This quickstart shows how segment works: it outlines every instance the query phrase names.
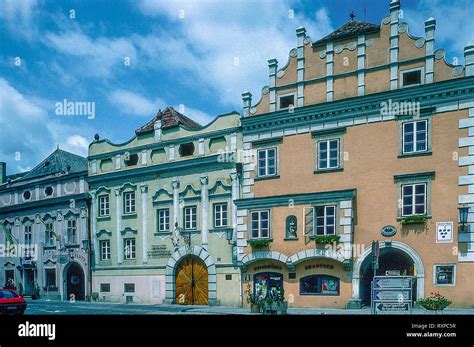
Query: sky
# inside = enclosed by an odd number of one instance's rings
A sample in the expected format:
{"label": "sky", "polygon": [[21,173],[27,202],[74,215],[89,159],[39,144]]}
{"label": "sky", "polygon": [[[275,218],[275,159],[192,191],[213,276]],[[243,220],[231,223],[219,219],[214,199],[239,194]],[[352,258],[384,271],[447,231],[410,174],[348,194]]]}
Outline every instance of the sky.
{"label": "sky", "polygon": [[[134,136],[134,131],[153,117],[159,109],[171,106],[203,125],[207,124],[218,115],[233,111],[242,112],[241,94],[248,89],[256,102],[260,97],[262,87],[268,84],[268,59],[277,58],[280,67],[286,65],[289,51],[296,46],[295,29],[303,25],[314,42],[349,21],[349,14],[354,11],[356,19],[378,24],[389,11],[389,0],[204,0],[200,1],[166,0],[0,0],[0,161],[6,162],[8,174],[32,169],[57,147],[87,157],[88,146],[96,133],[116,143],[125,142]],[[424,36],[424,20],[431,16],[436,17],[436,48],[446,48],[448,62],[464,63],[463,48],[467,42],[474,41],[473,0],[402,0],[403,18],[409,25],[409,33],[415,36]],[[85,108],[68,109],[68,102]]]}

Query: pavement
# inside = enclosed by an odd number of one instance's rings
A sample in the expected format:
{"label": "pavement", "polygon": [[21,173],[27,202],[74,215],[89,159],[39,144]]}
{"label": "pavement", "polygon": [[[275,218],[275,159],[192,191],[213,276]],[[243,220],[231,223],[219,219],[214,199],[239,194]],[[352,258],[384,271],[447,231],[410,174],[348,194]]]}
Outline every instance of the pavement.
{"label": "pavement", "polygon": [[[77,301],[77,302],[45,300],[41,299],[37,300],[26,299],[27,305],[26,315],[171,315],[169,314],[189,315],[251,315],[249,308],[223,306],[210,306],[168,305],[164,304],[154,305],[93,302],[94,303]],[[354,309],[333,309],[311,308],[294,308],[290,307],[288,310],[288,315],[366,315],[370,314],[370,308]],[[470,315],[474,315],[474,309],[451,309],[449,308],[438,314],[448,315],[451,314]],[[435,313],[418,308],[413,310],[412,314],[430,315]]]}

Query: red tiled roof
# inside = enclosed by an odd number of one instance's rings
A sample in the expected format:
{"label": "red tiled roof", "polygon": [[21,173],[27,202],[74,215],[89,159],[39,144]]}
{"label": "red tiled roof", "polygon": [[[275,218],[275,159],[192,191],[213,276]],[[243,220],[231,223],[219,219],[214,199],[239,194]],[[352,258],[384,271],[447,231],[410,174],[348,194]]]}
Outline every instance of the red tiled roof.
{"label": "red tiled roof", "polygon": [[197,128],[202,126],[191,119],[180,113],[175,110],[170,106],[163,110],[159,110],[153,119],[152,119],[147,123],[143,126],[136,130],[136,134],[140,134],[155,130],[154,129],[154,124],[157,120],[161,120],[162,124],[161,128],[170,128],[175,126],[182,125],[189,128]]}

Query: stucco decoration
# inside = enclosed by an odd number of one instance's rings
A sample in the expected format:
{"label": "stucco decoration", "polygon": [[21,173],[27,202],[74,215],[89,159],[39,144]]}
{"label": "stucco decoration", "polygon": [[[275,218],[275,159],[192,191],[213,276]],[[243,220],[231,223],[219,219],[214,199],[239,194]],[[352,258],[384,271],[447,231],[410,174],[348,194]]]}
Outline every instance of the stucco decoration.
{"label": "stucco decoration", "polygon": [[391,19],[390,16],[387,16],[382,19],[382,23],[386,25],[390,23]]}
{"label": "stucco decoration", "polygon": [[324,50],[320,52],[319,55],[320,58],[323,59],[326,57],[326,51]]}
{"label": "stucco decoration", "polygon": [[256,107],[252,107],[250,110],[251,115],[252,114],[255,114],[256,112]]}
{"label": "stucco decoration", "polygon": [[464,70],[464,67],[462,66],[457,66],[453,68],[452,73],[453,76],[458,76],[462,74]]}
{"label": "stucco decoration", "polygon": [[262,89],[262,93],[263,95],[267,95],[270,91],[269,87],[268,86],[264,86]]}
{"label": "stucco decoration", "polygon": [[365,41],[366,46],[369,47],[373,45],[374,41],[373,39],[369,39]]}
{"label": "stucco decoration", "polygon": [[445,50],[443,49],[439,49],[435,51],[434,56],[435,54],[435,59],[440,60],[444,58],[445,56]]}
{"label": "stucco decoration", "polygon": [[64,192],[67,194],[73,194],[76,190],[76,182],[74,181],[72,182],[67,182],[64,186]]}
{"label": "stucco decoration", "polygon": [[408,26],[407,23],[400,23],[398,26],[398,31],[399,33],[403,33],[407,31]]}
{"label": "stucco decoration", "polygon": [[304,39],[303,43],[306,45],[310,44],[311,42],[311,38],[308,36],[307,35]]}
{"label": "stucco decoration", "polygon": [[279,70],[276,75],[277,78],[282,78],[284,76],[285,72],[284,70]]}
{"label": "stucco decoration", "polygon": [[419,49],[423,47],[424,46],[426,41],[425,38],[418,38],[415,42],[415,47]]}
{"label": "stucco decoration", "polygon": [[12,201],[12,194],[5,194],[4,196],[3,194],[2,200],[5,205],[10,205]]}
{"label": "stucco decoration", "polygon": [[301,251],[291,256],[289,260],[293,266],[301,262],[309,259],[318,258],[323,258],[332,259],[343,263],[345,259],[341,253],[330,249],[311,249],[309,250]]}
{"label": "stucco decoration", "polygon": [[297,50],[298,49],[294,48],[290,50],[289,55],[289,56],[293,58],[297,57]]}
{"label": "stucco decoration", "polygon": [[171,199],[173,196],[174,195],[166,190],[167,189],[161,188],[154,194],[152,198],[153,202],[155,202],[159,200],[163,197],[166,199]]}
{"label": "stucco decoration", "polygon": [[274,260],[279,261],[286,264],[289,258],[285,255],[282,253],[277,252],[273,251],[256,251],[258,252],[253,252],[245,255],[242,259],[242,264],[245,266],[260,260]]}

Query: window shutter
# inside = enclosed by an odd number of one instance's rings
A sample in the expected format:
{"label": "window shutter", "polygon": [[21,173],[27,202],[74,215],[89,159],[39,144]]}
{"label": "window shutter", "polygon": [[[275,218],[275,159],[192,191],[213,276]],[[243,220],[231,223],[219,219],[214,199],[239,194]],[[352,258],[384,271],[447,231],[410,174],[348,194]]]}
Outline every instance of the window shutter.
{"label": "window shutter", "polygon": [[313,229],[314,225],[314,208],[312,207],[305,207],[304,210],[304,222],[305,220],[304,227],[304,238],[305,244],[307,244],[311,241],[311,237],[314,233]]}

